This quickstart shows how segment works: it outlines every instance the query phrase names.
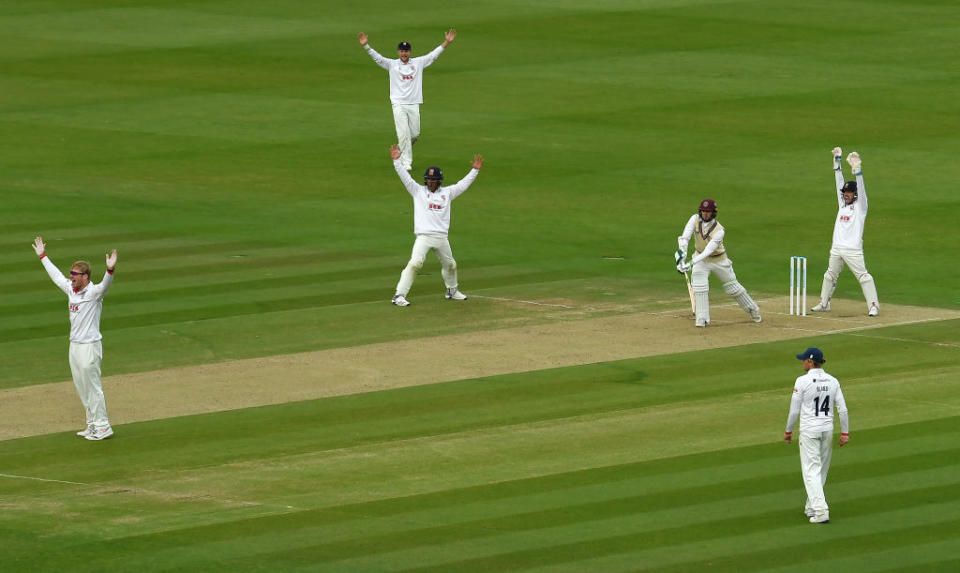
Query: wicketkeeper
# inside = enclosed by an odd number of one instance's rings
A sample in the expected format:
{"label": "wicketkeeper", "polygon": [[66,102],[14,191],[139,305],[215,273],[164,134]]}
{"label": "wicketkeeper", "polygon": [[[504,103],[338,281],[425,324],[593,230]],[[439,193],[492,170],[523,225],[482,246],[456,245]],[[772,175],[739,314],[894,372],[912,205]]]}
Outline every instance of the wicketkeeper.
{"label": "wicketkeeper", "polygon": [[830,301],[835,290],[838,278],[844,264],[848,266],[859,282],[868,307],[868,316],[877,316],[879,312],[879,302],[875,284],[865,265],[863,250],[863,235],[868,208],[867,196],[862,175],[861,158],[857,152],[850,153],[847,158],[855,177],[855,181],[844,181],[841,167],[842,151],[839,146],[832,150],[839,209],[834,229],[828,267],[823,279],[820,302],[810,309],[815,312],[825,312],[830,310]]}
{"label": "wicketkeeper", "polygon": [[[714,199],[705,199],[700,203],[698,213],[690,217],[678,241],[679,247],[675,254],[678,272],[683,273],[692,270],[692,284],[695,300],[695,326],[704,328],[710,323],[709,302],[709,274],[714,273],[722,282],[725,292],[736,300],[743,310],[749,314],[754,322],[760,323],[762,319],[758,306],[752,299],[746,290],[738,281],[733,269],[733,263],[727,256],[723,242],[726,230],[716,219],[717,207]],[[692,236],[695,240],[696,253],[691,259],[689,264],[685,262],[688,246]]]}

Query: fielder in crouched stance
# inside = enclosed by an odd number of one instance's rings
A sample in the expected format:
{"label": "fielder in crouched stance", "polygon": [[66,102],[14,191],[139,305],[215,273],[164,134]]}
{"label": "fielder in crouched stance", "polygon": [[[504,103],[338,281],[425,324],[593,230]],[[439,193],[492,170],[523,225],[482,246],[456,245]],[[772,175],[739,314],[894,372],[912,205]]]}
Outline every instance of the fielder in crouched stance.
{"label": "fielder in crouched stance", "polygon": [[111,437],[114,433],[109,423],[101,382],[102,338],[100,331],[100,322],[103,298],[112,284],[117,258],[116,249],[106,256],[106,272],[101,283],[93,284],[90,280],[90,264],[85,261],[77,261],[72,266],[68,280],[46,255],[43,239],[37,236],[33,244],[34,250],[54,284],[68,296],[70,327],[69,363],[76,389],[85,408],[87,428],[76,434],[89,440],[101,440]]}
{"label": "fielder in crouched stance", "polygon": [[824,371],[822,367],[825,362],[821,349],[811,347],[796,357],[802,361],[806,374],[797,378],[794,387],[784,437],[785,443],[792,443],[792,430],[799,416],[800,426],[799,446],[802,474],[807,496],[804,512],[811,523],[828,523],[830,518],[823,487],[826,481],[832,455],[832,440],[834,425],[834,405],[840,420],[842,433],[837,444],[842,447],[849,441],[849,424],[848,411],[838,380]]}
{"label": "fielder in crouched stance", "polygon": [[[698,213],[691,216],[678,240],[679,247],[675,254],[678,272],[683,273],[692,270],[692,285],[695,301],[695,326],[704,327],[710,323],[709,300],[709,285],[708,280],[710,273],[714,273],[722,282],[725,292],[736,300],[743,310],[750,314],[753,321],[759,323],[762,319],[757,305],[737,279],[733,269],[733,263],[727,256],[723,242],[726,230],[716,219],[717,208],[714,199],[704,199],[700,204]],[[696,254],[692,257],[690,263],[685,262],[688,246],[692,236],[695,241]]]}
{"label": "fielder in crouched stance", "polygon": [[471,169],[466,176],[452,186],[442,187],[443,173],[439,167],[431,167],[426,170],[423,185],[417,184],[407,172],[398,145],[392,145],[390,150],[395,170],[414,201],[414,230],[416,237],[410,260],[401,274],[392,303],[398,306],[406,306],[410,304],[406,297],[413,284],[417,272],[423,265],[427,253],[432,249],[436,252],[442,266],[442,275],[446,288],[445,299],[464,300],[468,297],[458,290],[457,268],[448,239],[452,201],[468,189],[479,173],[483,160],[479,154],[474,157]]}
{"label": "fielder in crouched stance", "polygon": [[811,310],[815,312],[825,312],[830,310],[830,301],[834,292],[840,272],[845,264],[849,267],[860,283],[868,308],[868,316],[877,316],[879,312],[879,303],[876,287],[873,278],[866,269],[863,251],[863,235],[868,207],[867,197],[862,175],[861,160],[857,152],[849,153],[847,160],[851,167],[856,180],[845,182],[841,168],[842,149],[837,147],[832,150],[839,209],[837,214],[829,257],[828,268],[824,275],[820,300]]}

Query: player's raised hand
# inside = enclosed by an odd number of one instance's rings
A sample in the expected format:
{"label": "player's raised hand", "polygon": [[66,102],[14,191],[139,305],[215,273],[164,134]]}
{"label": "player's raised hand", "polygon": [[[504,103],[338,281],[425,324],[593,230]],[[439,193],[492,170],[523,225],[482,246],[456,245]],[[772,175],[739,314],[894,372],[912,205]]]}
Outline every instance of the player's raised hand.
{"label": "player's raised hand", "polygon": [[368,38],[366,34],[362,32],[358,34],[358,39],[361,44],[365,46],[368,42]]}
{"label": "player's raised hand", "polygon": [[106,266],[109,271],[113,271],[115,269],[118,257],[116,249],[113,249],[111,253],[107,254],[105,258]]}
{"label": "player's raised hand", "polygon": [[483,162],[483,159],[481,155],[477,154],[476,154],[472,162],[472,167],[478,170],[480,170],[482,166]]}
{"label": "player's raised hand", "polygon": [[399,159],[401,156],[401,152],[397,144],[393,144],[390,148],[390,154],[392,159],[395,160]]}
{"label": "player's raised hand", "polygon": [[455,38],[456,34],[456,30],[452,27],[445,35],[445,39],[447,43],[451,43]]}
{"label": "player's raised hand", "polygon": [[832,149],[833,159],[833,167],[835,171],[841,169],[842,151],[841,147],[836,147]]}
{"label": "player's raised hand", "polygon": [[37,236],[32,246],[33,246],[34,250],[38,257],[42,257],[45,253],[45,244],[40,236]]}
{"label": "player's raised hand", "polygon": [[850,165],[853,170],[855,176],[862,172],[861,165],[861,159],[857,151],[855,151],[850,153],[847,157],[847,161]]}

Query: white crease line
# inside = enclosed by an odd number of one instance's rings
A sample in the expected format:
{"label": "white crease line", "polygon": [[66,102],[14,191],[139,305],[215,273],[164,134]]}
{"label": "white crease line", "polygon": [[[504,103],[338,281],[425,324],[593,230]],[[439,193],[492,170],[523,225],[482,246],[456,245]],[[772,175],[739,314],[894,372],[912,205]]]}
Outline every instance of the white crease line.
{"label": "white crease line", "polygon": [[576,307],[558,304],[543,303],[532,301],[512,299],[477,295],[471,295],[472,297],[500,301],[517,303],[530,304],[540,306],[557,307],[567,309],[575,309]]}
{"label": "white crease line", "polygon": [[90,485],[85,483],[62,480],[40,478],[28,476],[23,476],[10,474],[6,474],[0,473],[0,477],[6,478],[23,479],[46,482],[63,483],[67,484],[80,485]]}

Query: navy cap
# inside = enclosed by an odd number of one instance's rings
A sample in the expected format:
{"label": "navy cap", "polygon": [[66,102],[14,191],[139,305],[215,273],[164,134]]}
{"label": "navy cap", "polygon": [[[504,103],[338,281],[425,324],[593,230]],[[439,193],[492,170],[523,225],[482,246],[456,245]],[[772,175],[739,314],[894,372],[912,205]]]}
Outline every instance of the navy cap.
{"label": "navy cap", "polygon": [[816,363],[826,363],[822,351],[819,349],[814,347],[810,347],[802,353],[797,355],[796,358],[802,360],[809,359]]}
{"label": "navy cap", "polygon": [[846,181],[843,186],[841,190],[843,192],[848,192],[858,193],[858,186],[856,181]]}
{"label": "navy cap", "polygon": [[400,42],[398,45],[398,50],[407,50],[407,51],[411,50],[411,46],[409,42],[403,41],[405,42]]}

